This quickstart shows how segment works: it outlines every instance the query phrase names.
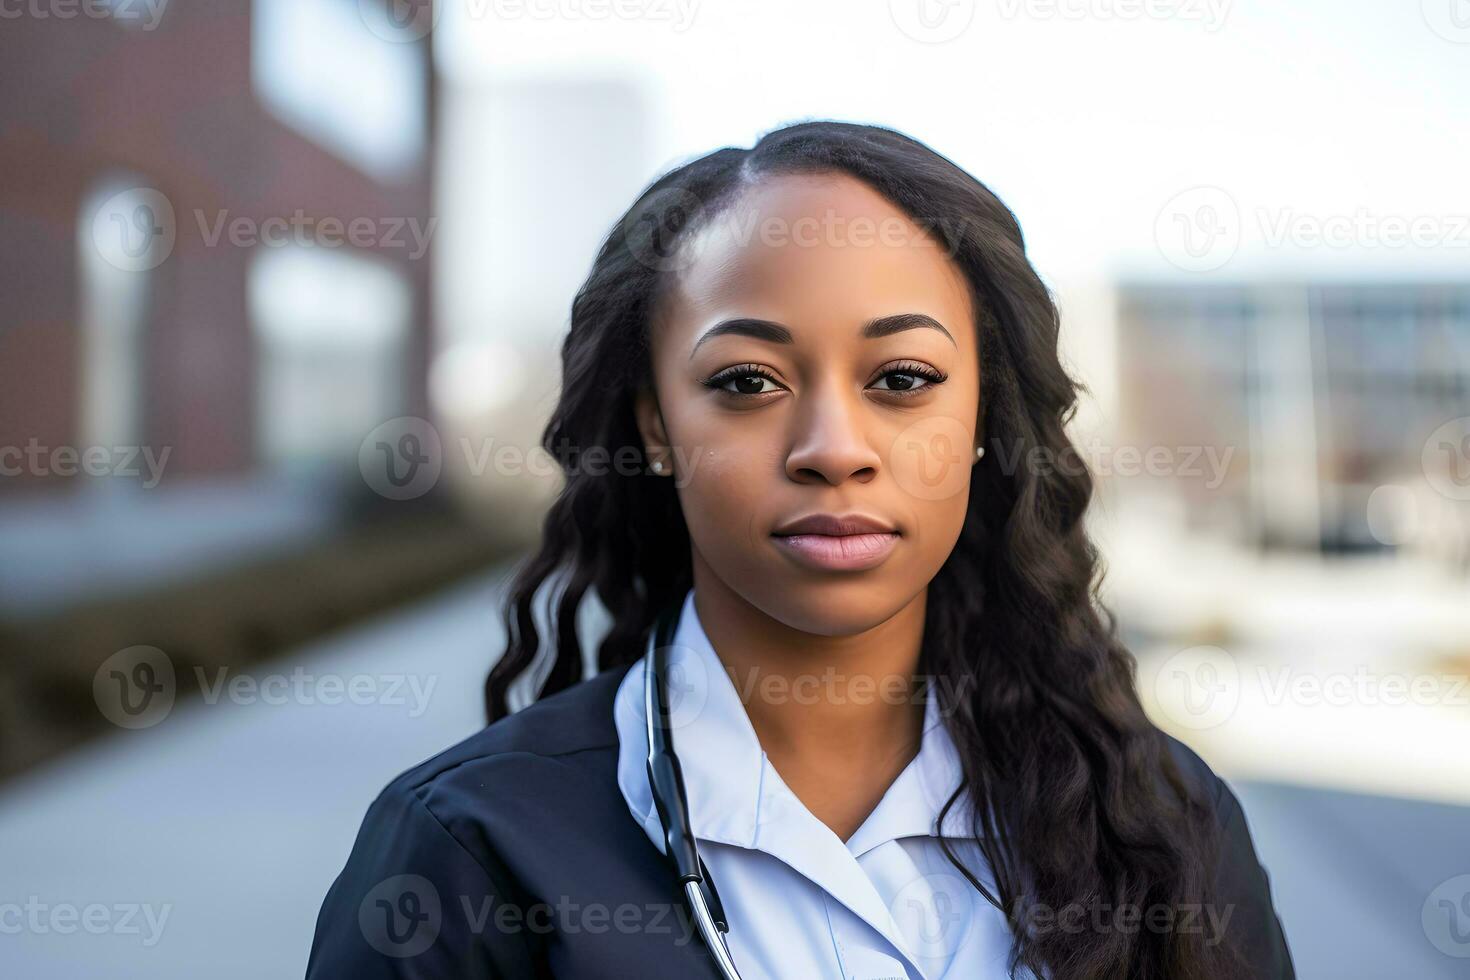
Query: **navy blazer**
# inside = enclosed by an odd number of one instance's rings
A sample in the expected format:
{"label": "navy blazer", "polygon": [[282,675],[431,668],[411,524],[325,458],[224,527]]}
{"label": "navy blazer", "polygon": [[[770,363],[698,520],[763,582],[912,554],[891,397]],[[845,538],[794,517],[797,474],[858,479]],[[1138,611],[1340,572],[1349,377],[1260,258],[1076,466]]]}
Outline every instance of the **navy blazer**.
{"label": "navy blazer", "polygon": [[[616,779],[619,744],[613,720],[613,696],[628,667],[620,667],[541,699],[400,775],[371,803],[345,867],[329,889],[320,911],[306,973],[308,980],[536,978],[719,978],[677,895],[673,873],[627,807]],[[1235,905],[1227,930],[1242,939],[1256,978],[1295,978],[1288,947],[1237,798],[1197,755],[1172,737],[1169,741],[1186,776],[1207,784],[1228,844],[1222,867],[1220,907]]]}

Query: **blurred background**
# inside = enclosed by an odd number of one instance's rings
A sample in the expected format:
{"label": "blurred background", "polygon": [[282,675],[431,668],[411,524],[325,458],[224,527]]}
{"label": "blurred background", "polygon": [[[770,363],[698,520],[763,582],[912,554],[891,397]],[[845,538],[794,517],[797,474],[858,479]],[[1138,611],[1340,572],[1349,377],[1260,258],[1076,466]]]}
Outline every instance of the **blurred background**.
{"label": "blurred background", "polygon": [[877,0],[867,3],[730,0],[13,0],[0,9],[0,619],[0,976],[22,978],[252,978],[301,975],[321,898],[345,859],[367,803],[393,775],[481,727],[480,685],[503,639],[495,612],[507,574],[530,544],[558,477],[536,444],[556,394],[569,305],[603,235],[643,186],[672,165],[805,117],[888,124],[924,141],[989,184],[1019,215],[1033,260],[1062,305],[1066,359],[1089,388],[1073,436],[1100,481],[1091,524],[1107,563],[1104,593],[1139,661],[1138,688],[1156,722],[1198,750],[1241,795],[1302,978],[1470,977],[1470,181],[1470,8],[1461,0],[1348,5],[1320,0]]}

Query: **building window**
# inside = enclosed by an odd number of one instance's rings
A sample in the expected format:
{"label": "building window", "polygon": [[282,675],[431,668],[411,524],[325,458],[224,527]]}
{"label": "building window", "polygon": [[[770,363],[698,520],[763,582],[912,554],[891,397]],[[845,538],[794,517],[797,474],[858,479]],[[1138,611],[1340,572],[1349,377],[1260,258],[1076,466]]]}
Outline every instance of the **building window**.
{"label": "building window", "polygon": [[140,445],[144,437],[144,371],[154,271],[172,248],[174,234],[172,210],[162,196],[137,175],[117,173],[96,182],[81,204],[78,223],[78,442],[80,446],[121,447]]}
{"label": "building window", "polygon": [[393,181],[410,174],[423,158],[426,139],[427,43],[396,43],[373,32],[357,0],[253,0],[252,11],[251,70],[253,88],[266,108],[284,123],[380,181]]}
{"label": "building window", "polygon": [[324,463],[354,465],[362,439],[380,423],[403,413],[405,396],[403,367],[413,313],[413,286],[400,269],[374,256],[318,246],[259,247],[249,267],[248,303],[258,354],[256,413],[257,447],[262,462],[272,467],[314,468]]}

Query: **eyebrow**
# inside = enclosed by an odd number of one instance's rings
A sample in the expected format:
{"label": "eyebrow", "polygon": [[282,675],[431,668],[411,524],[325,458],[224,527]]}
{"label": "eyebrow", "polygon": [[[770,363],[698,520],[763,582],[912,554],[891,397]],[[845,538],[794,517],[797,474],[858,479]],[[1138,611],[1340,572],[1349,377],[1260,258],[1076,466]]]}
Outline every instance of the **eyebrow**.
{"label": "eyebrow", "polygon": [[[703,343],[721,335],[740,335],[772,343],[791,344],[794,340],[791,330],[778,322],[757,318],[731,318],[720,321],[700,336],[696,341],[690,355],[691,359]],[[950,332],[938,321],[925,313],[909,312],[875,318],[865,323],[858,335],[863,339],[876,339],[912,329],[926,328],[940,331],[953,345],[958,346]]]}

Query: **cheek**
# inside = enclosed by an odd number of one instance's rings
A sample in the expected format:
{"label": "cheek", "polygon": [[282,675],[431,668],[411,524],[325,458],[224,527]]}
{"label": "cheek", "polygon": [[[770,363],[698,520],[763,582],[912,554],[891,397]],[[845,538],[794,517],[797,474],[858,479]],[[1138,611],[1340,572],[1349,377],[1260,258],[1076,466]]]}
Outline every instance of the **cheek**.
{"label": "cheek", "polygon": [[680,505],[694,546],[713,561],[719,559],[739,566],[764,542],[763,521],[767,518],[761,504],[768,499],[773,479],[770,456],[754,447],[731,448],[726,443],[720,448],[692,444],[681,448]]}
{"label": "cheek", "polygon": [[959,539],[968,511],[968,480],[964,489],[943,498],[918,500],[912,503],[913,531],[908,537],[910,569],[926,581],[933,577],[945,563]]}
{"label": "cheek", "polygon": [[933,575],[944,564],[960,535],[968,511],[969,493],[976,460],[973,449],[974,429],[973,419],[938,413],[914,420],[894,435],[886,458],[890,478],[901,507],[909,516],[909,556],[922,574]]}
{"label": "cheek", "polygon": [[892,437],[886,457],[892,480],[916,512],[944,511],[956,507],[963,511],[976,459],[973,448],[973,420],[937,413],[919,418],[902,428]]}

